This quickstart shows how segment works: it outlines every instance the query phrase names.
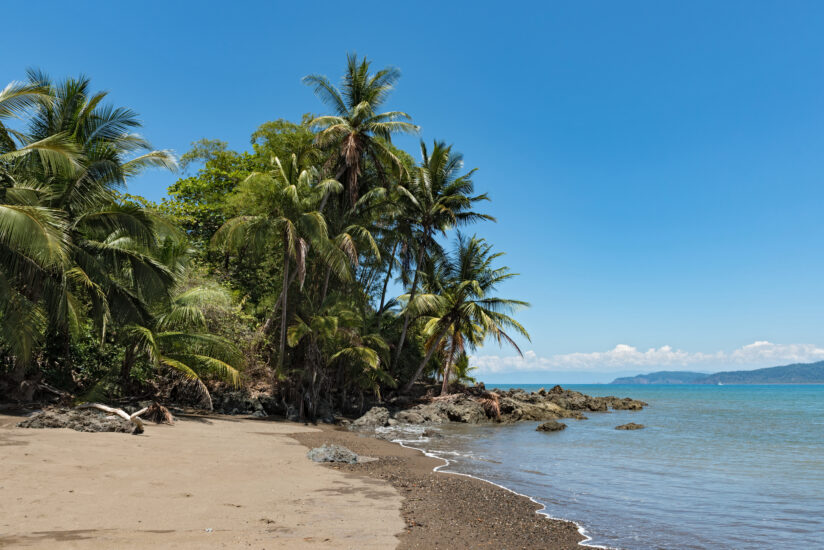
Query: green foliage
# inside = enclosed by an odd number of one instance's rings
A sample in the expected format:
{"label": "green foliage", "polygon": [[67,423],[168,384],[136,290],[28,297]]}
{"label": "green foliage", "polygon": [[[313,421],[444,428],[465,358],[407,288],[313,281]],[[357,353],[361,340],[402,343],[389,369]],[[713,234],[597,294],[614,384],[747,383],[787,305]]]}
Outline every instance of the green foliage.
{"label": "green foliage", "polygon": [[[511,314],[526,303],[497,297],[496,285],[514,275],[493,265],[499,256],[484,239],[459,237],[451,255],[443,247],[453,228],[494,219],[476,209],[488,196],[474,192],[473,170],[464,170],[462,155],[444,142],[420,143],[420,160],[391,144],[393,135],[420,131],[403,111],[381,112],[401,74],[393,67],[373,71],[370,61],[350,54],[339,88],[319,74],[304,78],[331,113],[303,116],[299,123],[281,119],[263,123],[251,136],[249,152],[232,151],[224,141],[201,139],[179,159],[183,173],[160,204],[123,192],[127,180],[144,168],[175,168],[174,158],[134,133],[140,126],[132,110],[105,105],[105,94],[92,93],[88,79],[68,79],[57,84],[34,72],[26,84],[12,83],[0,92],[0,361],[5,377],[33,373],[74,392],[91,394],[151,387],[161,378],[192,380],[208,404],[209,393],[204,382],[212,379],[239,385],[244,364],[265,375],[280,399],[312,419],[331,404],[348,411],[363,407],[367,394],[379,399],[430,374],[443,371],[445,381],[472,382],[469,352],[489,339],[515,346],[512,332],[529,337]],[[12,131],[6,124],[13,116],[25,122],[26,132]],[[404,287],[403,296],[391,296],[392,281]]]}

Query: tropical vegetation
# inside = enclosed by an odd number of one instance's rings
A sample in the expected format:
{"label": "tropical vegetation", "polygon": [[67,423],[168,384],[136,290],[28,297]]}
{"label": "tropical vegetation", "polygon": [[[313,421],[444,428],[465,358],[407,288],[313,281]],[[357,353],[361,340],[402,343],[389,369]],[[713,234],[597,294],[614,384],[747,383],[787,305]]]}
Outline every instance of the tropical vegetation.
{"label": "tropical vegetation", "polygon": [[[307,114],[299,121],[276,120],[262,124],[251,136],[251,150],[237,153],[220,140],[201,139],[177,161],[169,151],[156,150],[137,133],[141,125],[133,110],[114,106],[83,77],[55,81],[35,70],[0,91],[0,397],[27,401],[46,391],[76,400],[95,394],[112,398],[163,395],[211,407],[210,392],[256,384],[270,392],[273,400],[299,417],[314,419],[333,409],[347,413],[440,376],[442,392],[450,392],[450,383],[472,381],[471,352],[488,341],[517,348],[515,336],[530,337],[512,315],[527,303],[498,296],[499,285],[513,276],[488,241],[457,229],[495,221],[483,208],[490,197],[475,191],[474,170],[465,170],[462,155],[444,141],[420,142],[419,160],[393,144],[393,136],[421,133],[407,112],[383,110],[401,74],[393,67],[375,70],[367,59],[349,55],[340,88],[320,74],[304,78],[329,114]],[[126,192],[128,182],[147,167],[183,171],[160,204]]]}

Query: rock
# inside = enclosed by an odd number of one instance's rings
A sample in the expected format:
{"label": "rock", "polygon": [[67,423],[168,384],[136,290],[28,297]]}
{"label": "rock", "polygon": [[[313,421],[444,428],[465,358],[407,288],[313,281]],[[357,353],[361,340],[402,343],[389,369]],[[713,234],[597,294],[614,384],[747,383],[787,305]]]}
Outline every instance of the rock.
{"label": "rock", "polygon": [[389,411],[383,407],[373,407],[366,413],[352,423],[351,428],[367,428],[382,427],[387,425],[390,417]]}
{"label": "rock", "polygon": [[83,432],[114,432],[131,433],[134,428],[132,423],[116,415],[110,415],[97,409],[77,409],[55,408],[53,409],[46,409],[19,423],[18,426],[24,428],[68,428]]}
{"label": "rock", "polygon": [[337,445],[329,445],[325,444],[320,447],[311,449],[307,454],[308,458],[316,462],[327,462],[346,463],[353,464],[358,462],[358,455],[347,448]]}
{"label": "rock", "polygon": [[226,391],[212,396],[213,400],[213,407],[215,412],[234,415],[243,414],[252,414],[256,411],[266,409],[258,398],[254,398],[244,391]]}
{"label": "rock", "polygon": [[395,417],[399,422],[403,422],[411,424],[422,424],[427,421],[421,413],[414,409],[400,411]]}
{"label": "rock", "polygon": [[437,404],[449,420],[455,422],[475,424],[485,422],[488,420],[485,409],[481,403],[476,400],[461,395],[454,400],[445,400]]}
{"label": "rock", "polygon": [[536,429],[536,431],[551,432],[564,430],[567,426],[565,424],[558,422],[554,420],[551,420],[539,425]]}
{"label": "rock", "polygon": [[645,426],[641,424],[637,424],[631,422],[626,424],[617,426],[614,428],[617,430],[636,430],[645,428]]}
{"label": "rock", "polygon": [[648,404],[642,401],[629,398],[624,398],[610,397],[605,399],[611,399],[611,405],[613,409],[618,410],[642,410],[644,406],[647,406]]}
{"label": "rock", "polygon": [[267,413],[263,410],[256,410],[251,416],[255,418],[264,418],[268,417]]}

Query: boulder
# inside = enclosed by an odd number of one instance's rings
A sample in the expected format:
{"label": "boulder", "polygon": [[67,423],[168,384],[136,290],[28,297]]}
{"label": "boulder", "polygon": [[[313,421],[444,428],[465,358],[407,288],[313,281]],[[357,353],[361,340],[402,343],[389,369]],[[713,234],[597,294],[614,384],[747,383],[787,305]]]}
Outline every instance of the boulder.
{"label": "boulder", "polygon": [[617,430],[636,430],[645,428],[645,426],[641,424],[637,424],[631,422],[626,424],[617,426],[614,428]]}
{"label": "boulder", "polygon": [[479,401],[464,396],[460,396],[454,400],[445,400],[437,404],[445,414],[449,421],[455,422],[475,424],[485,422],[488,420],[485,409]]}
{"label": "boulder", "polygon": [[389,411],[384,407],[373,407],[366,413],[351,424],[351,427],[356,429],[382,427],[387,425],[390,417]]}
{"label": "boulder", "polygon": [[400,422],[403,422],[411,424],[422,424],[427,421],[421,413],[414,409],[405,410],[398,413],[395,418]]}
{"label": "boulder", "polygon": [[110,415],[98,409],[80,409],[55,408],[44,410],[19,423],[18,426],[24,428],[67,428],[83,432],[113,432],[132,433],[134,426],[131,422],[117,415]]}
{"label": "boulder", "polygon": [[551,432],[560,431],[566,429],[567,426],[565,424],[558,422],[554,420],[551,420],[539,425],[536,429],[536,431]]}
{"label": "boulder", "polygon": [[325,462],[346,463],[353,464],[358,462],[358,455],[347,448],[335,444],[329,445],[325,444],[320,447],[311,449],[307,454],[308,458],[316,462]]}

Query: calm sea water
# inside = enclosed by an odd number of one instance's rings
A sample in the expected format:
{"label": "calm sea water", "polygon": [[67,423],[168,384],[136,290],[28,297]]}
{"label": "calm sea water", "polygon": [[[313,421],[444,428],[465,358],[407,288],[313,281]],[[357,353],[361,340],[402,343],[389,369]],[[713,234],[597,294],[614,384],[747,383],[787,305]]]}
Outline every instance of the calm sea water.
{"label": "calm sea water", "polygon": [[[449,425],[443,428],[444,438],[409,443],[452,461],[446,470],[472,474],[530,496],[546,506],[547,514],[581,523],[594,544],[627,549],[766,549],[783,548],[824,549],[824,386],[663,386],[569,385],[587,394],[627,396],[647,401],[651,406],[639,412],[588,413],[589,420],[563,420],[569,428],[557,433],[536,433],[537,422],[482,426]],[[616,431],[614,427],[631,421],[646,425],[646,430]],[[517,386],[534,392],[540,385]]]}

